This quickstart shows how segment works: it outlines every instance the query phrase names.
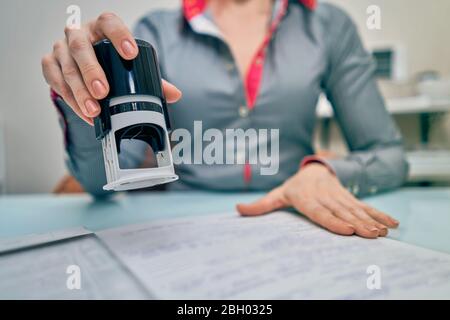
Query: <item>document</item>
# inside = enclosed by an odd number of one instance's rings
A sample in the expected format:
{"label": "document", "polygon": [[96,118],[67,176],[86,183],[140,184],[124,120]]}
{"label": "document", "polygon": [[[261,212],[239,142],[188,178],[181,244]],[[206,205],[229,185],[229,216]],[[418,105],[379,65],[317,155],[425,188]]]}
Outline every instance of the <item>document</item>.
{"label": "document", "polygon": [[[69,239],[64,241],[52,242],[47,244],[0,253],[0,299],[135,299],[152,298],[148,293],[125,267],[116,260],[113,256],[94,235],[88,235],[77,238]],[[77,277],[77,287],[72,284],[73,277]],[[54,238],[50,235],[46,235],[47,239]]]}
{"label": "document", "polygon": [[384,238],[373,240],[335,235],[322,229],[300,216],[285,212],[278,212],[266,216],[251,218],[243,218],[234,213],[163,220],[102,231],[96,234],[156,298],[167,299],[365,299],[450,298],[450,255],[433,251]]}
{"label": "document", "polygon": [[3,239],[0,239],[0,253],[3,253],[12,251],[31,247],[41,245],[48,243],[76,237],[84,236],[92,233],[92,232],[82,227],[76,227],[40,234],[33,234],[19,237],[15,237]]}

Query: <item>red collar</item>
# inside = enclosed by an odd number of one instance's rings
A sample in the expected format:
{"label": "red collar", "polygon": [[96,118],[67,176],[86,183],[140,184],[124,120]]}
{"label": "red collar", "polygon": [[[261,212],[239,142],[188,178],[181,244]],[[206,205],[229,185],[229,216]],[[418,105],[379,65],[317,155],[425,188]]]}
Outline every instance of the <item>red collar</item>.
{"label": "red collar", "polygon": [[[205,10],[207,2],[207,0],[183,0],[183,12],[186,19],[189,20],[201,13]],[[302,4],[307,8],[310,10],[314,10],[317,6],[317,0],[298,0],[300,4]]]}

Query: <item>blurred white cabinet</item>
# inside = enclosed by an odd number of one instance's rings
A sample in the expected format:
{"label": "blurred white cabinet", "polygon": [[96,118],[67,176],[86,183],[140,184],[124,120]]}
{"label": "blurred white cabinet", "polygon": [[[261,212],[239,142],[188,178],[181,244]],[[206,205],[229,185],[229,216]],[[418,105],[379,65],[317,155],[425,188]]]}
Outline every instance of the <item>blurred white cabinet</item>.
{"label": "blurred white cabinet", "polygon": [[410,165],[409,180],[421,182],[422,181],[450,181],[450,150],[424,150],[411,151],[407,152],[407,158]]}
{"label": "blurred white cabinet", "polygon": [[[389,99],[386,100],[386,107],[389,112],[394,115],[407,114],[414,114],[420,117],[420,130],[421,144],[417,150],[408,150],[407,157],[410,167],[409,181],[420,182],[427,182],[450,181],[450,150],[432,150],[428,148],[429,137],[428,136],[430,124],[430,115],[436,113],[445,113],[450,112],[450,99],[437,99],[424,96],[418,96],[414,97]],[[316,113],[321,122],[321,144],[323,148],[328,149],[330,141],[330,120],[334,116],[332,107],[328,100],[322,95],[318,103]]]}
{"label": "blurred white cabinet", "polygon": [[[398,98],[386,100],[386,107],[389,112],[394,115],[405,114],[424,114],[444,112],[450,112],[450,99],[435,99],[424,96],[416,96],[414,97]],[[317,107],[317,116],[322,119],[325,118],[333,118],[333,110],[331,105],[324,95],[321,95]]]}

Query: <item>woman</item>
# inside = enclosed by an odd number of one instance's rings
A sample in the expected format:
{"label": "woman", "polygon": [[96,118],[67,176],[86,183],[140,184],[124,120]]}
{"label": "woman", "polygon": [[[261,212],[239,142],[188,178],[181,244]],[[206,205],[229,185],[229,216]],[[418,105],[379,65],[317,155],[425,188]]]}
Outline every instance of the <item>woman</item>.
{"label": "woman", "polygon": [[[400,186],[406,177],[407,171],[400,135],[386,109],[373,77],[374,69],[370,55],[364,50],[354,25],[344,13],[332,5],[317,4],[315,0],[184,0],[182,10],[153,12],[140,20],[134,31],[134,36],[152,43],[158,52],[163,78],[176,84],[181,91],[167,81],[163,83],[167,101],[177,104],[170,108],[174,128],[186,128],[192,132],[194,121],[201,120],[203,128],[234,128],[279,129],[279,173],[266,176],[259,174],[258,165],[180,165],[177,169],[181,182],[168,185],[169,189],[256,190],[271,190],[266,196],[252,204],[240,204],[236,207],[242,215],[255,216],[286,207],[293,207],[316,223],[335,233],[373,238],[386,235],[389,228],[397,227],[398,221],[360,201],[355,197],[387,190]],[[103,38],[109,38],[124,59],[133,59],[137,53],[137,47],[132,34],[116,14],[105,13],[79,29],[66,28],[64,39],[55,43],[53,52],[43,58],[43,74],[53,90],[55,102],[62,114],[66,132],[69,169],[87,191],[96,196],[104,195],[102,187],[106,182],[100,143],[94,139],[93,118],[99,114],[98,100],[108,93],[108,85],[105,76],[95,57],[92,44]],[[313,156],[312,140],[316,103],[321,92],[325,92],[332,105],[351,152],[348,157],[341,159],[323,159]]]}

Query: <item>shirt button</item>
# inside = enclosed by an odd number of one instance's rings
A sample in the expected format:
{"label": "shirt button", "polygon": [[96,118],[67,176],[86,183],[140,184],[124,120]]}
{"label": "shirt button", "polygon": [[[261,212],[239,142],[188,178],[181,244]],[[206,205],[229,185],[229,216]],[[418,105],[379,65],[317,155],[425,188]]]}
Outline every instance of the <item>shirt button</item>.
{"label": "shirt button", "polygon": [[356,183],[354,186],[353,184],[352,191],[353,195],[357,196],[359,193],[359,187]]}
{"label": "shirt button", "polygon": [[378,188],[376,186],[372,186],[371,188],[370,186],[369,192],[372,194],[374,194],[378,192]]}
{"label": "shirt button", "polygon": [[249,112],[249,110],[247,106],[240,106],[239,109],[239,116],[242,118],[246,118],[248,116]]}
{"label": "shirt button", "polygon": [[225,64],[226,70],[229,72],[233,71],[235,66],[233,63],[229,62]]}

